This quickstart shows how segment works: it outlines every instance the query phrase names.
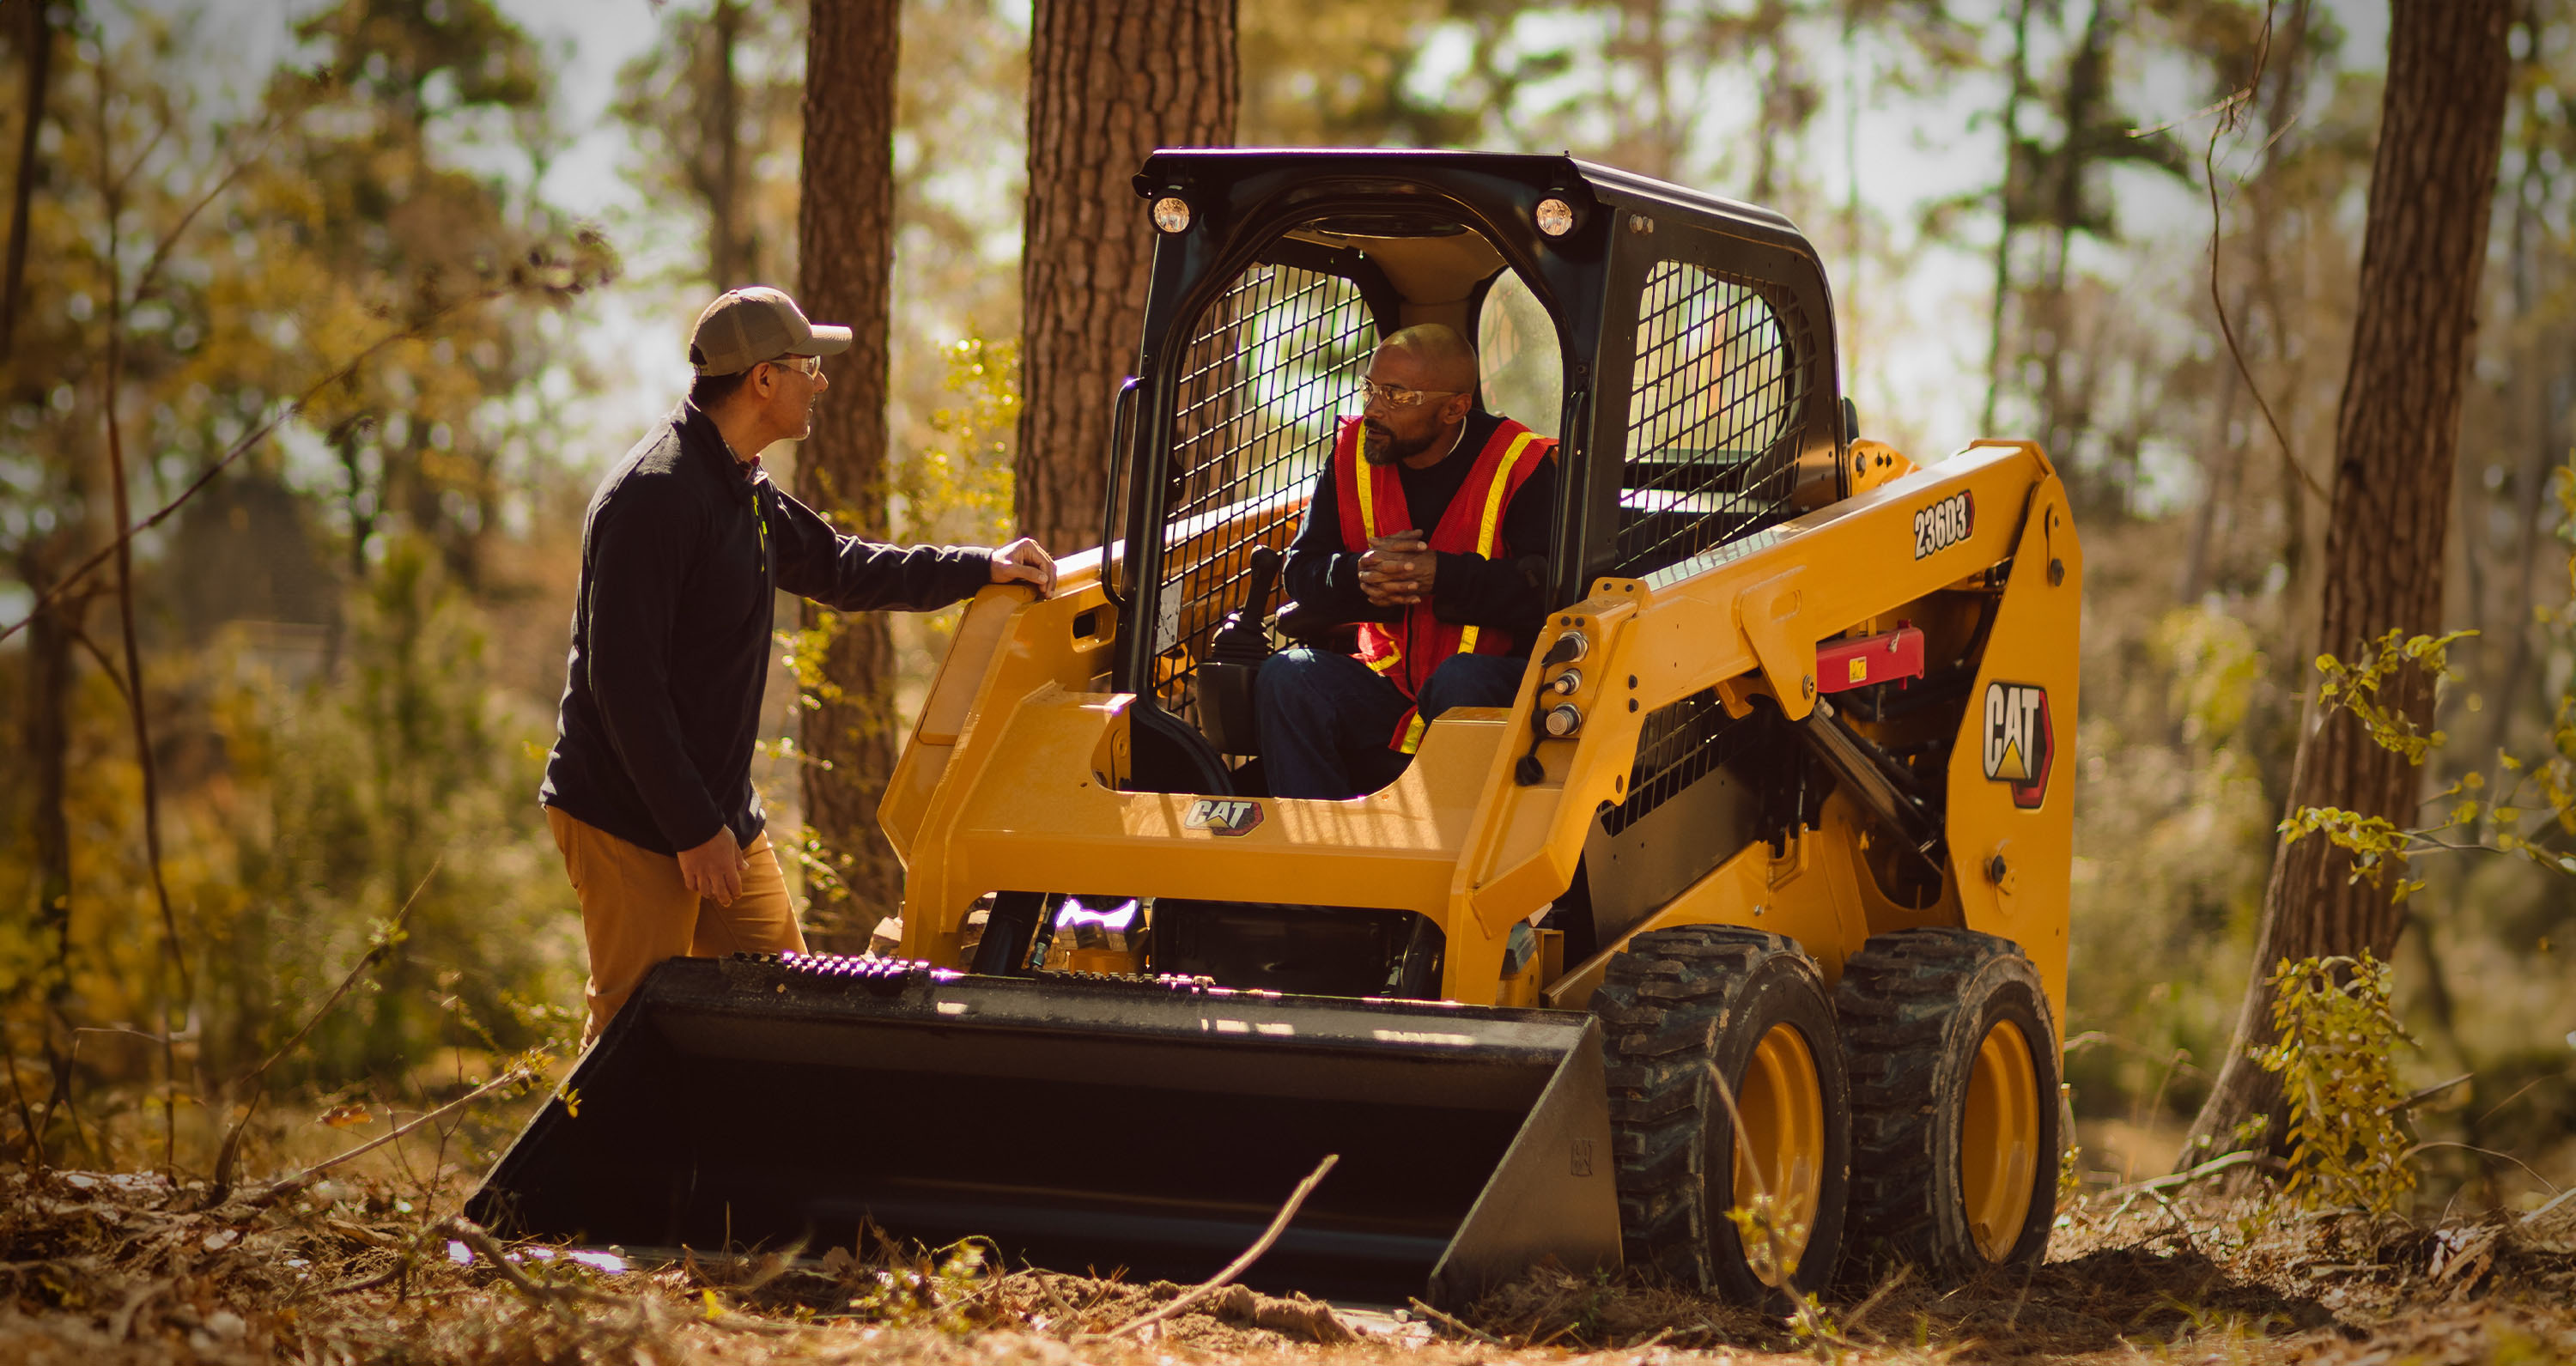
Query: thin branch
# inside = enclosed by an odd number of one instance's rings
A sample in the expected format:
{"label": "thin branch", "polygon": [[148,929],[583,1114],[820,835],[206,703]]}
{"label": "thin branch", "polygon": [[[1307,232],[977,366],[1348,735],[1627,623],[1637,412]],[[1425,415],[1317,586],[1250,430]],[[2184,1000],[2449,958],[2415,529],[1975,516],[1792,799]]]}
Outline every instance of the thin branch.
{"label": "thin branch", "polygon": [[122,701],[130,703],[131,695],[122,672],[105,651],[83,628],[76,615],[65,619],[61,627],[73,642],[85,650],[108,679]]}
{"label": "thin branch", "polygon": [[517,1067],[458,1099],[396,1127],[384,1134],[272,1183],[257,1192],[244,1196],[243,1203],[255,1206],[266,1206],[298,1193],[321,1178],[325,1173],[508,1087],[537,1079],[533,1070]]}
{"label": "thin branch", "polygon": [[2101,1191],[2098,1197],[2125,1196],[2175,1189],[2192,1184],[2232,1169],[2259,1161],[2258,1154],[2251,1150],[2239,1150],[2196,1166],[2188,1170]]}
{"label": "thin branch", "polygon": [[1428,1304],[1417,1297],[1409,1297],[1408,1302],[1412,1310],[1456,1331],[1491,1345],[1502,1347],[1509,1347],[1504,1341]]}
{"label": "thin branch", "polygon": [[180,240],[198,217],[237,182],[249,169],[263,158],[288,119],[305,111],[306,106],[272,110],[260,131],[257,143],[248,151],[236,157],[222,175],[193,202],[159,240],[128,295],[131,302],[140,303],[148,295],[159,272],[165,266]]}
{"label": "thin branch", "polygon": [[2275,0],[2267,0],[2252,76],[2244,87],[2212,107],[2220,113],[2204,149],[2204,172],[2212,218],[2209,254],[2209,292],[2219,325],[2237,372],[2256,402],[2289,465],[2309,491],[2322,502],[2331,504],[2331,494],[2300,460],[2242,350],[2222,295],[2220,268],[2224,221],[2214,157],[2220,138],[2238,128],[2245,110],[2259,91],[2268,68],[2274,25]]}
{"label": "thin branch", "polygon": [[2418,1143],[2406,1150],[2402,1157],[2410,1157],[2425,1150],[2438,1147],[2457,1148],[2512,1163],[2546,1188],[2556,1197],[2561,1189],[2521,1160],[2509,1154],[2466,1143],[2440,1140],[2429,1140]]}
{"label": "thin branch", "polygon": [[2545,1073],[2535,1077],[2515,1092],[2480,1116],[2478,1121],[2481,1126],[2495,1114],[2546,1081],[2554,1079]]}
{"label": "thin branch", "polygon": [[248,451],[262,442],[287,420],[302,413],[321,392],[348,379],[383,350],[423,335],[436,323],[454,312],[509,296],[514,290],[505,287],[485,290],[442,307],[370,343],[343,365],[314,382],[259,426],[239,439],[182,491],[148,517],[132,525],[66,573],[35,602],[28,615],[0,630],[0,642],[24,629],[33,619],[68,594],[72,587],[117,554],[133,538],[160,525]]}
{"label": "thin branch", "polygon": [[2387,1113],[2401,1113],[2472,1079],[2475,1073],[2465,1073],[2415,1092],[2389,1107]]}
{"label": "thin branch", "polygon": [[1106,1336],[1115,1337],[1180,1314],[1230,1283],[1267,1251],[1276,1242],[1306,1199],[1338,1162],[1338,1154],[1329,1154],[1295,1189],[1262,1235],[1242,1254],[1211,1278],[1164,1305],[1110,1331]]}
{"label": "thin branch", "polygon": [[43,1140],[43,1136],[21,1084],[15,1064],[14,1039],[4,1025],[0,1025],[0,1052],[4,1052],[11,1092],[20,1121],[27,1135],[28,1153],[34,1170],[41,1172],[50,1167]]}
{"label": "thin branch", "polygon": [[[337,987],[317,1006],[297,1031],[234,1085],[254,1088],[269,1070],[289,1052],[299,1045],[369,970],[398,942],[408,912],[443,865],[443,851],[398,911],[381,937],[360,957]],[[266,1092],[254,1089],[250,1103],[228,1131],[219,1148],[207,1204],[218,1204],[228,1191],[241,1137]]]}

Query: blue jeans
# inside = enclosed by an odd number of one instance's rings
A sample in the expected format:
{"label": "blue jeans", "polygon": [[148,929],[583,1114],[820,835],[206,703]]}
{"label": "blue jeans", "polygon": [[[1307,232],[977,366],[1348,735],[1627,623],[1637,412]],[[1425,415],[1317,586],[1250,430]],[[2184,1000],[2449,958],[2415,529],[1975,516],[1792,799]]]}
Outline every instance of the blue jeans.
{"label": "blue jeans", "polygon": [[[1339,801],[1375,791],[1394,781],[1409,763],[1409,757],[1388,747],[1408,703],[1398,687],[1352,656],[1295,646],[1266,660],[1257,677],[1255,707],[1262,760],[1271,796]],[[1526,657],[1461,654],[1439,664],[1420,691],[1417,710],[1426,723],[1453,707],[1510,706],[1527,665]]]}

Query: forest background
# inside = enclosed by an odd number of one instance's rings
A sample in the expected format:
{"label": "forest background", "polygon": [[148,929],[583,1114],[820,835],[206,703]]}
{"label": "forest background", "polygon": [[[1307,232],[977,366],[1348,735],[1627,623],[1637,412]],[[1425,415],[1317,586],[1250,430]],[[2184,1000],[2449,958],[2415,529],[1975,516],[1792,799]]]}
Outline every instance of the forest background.
{"label": "forest background", "polygon": [[[15,3],[6,13],[0,139],[23,170],[0,361],[0,625],[34,617],[0,648],[0,1013],[12,1075],[2,1135],[110,1166],[211,1151],[227,1086],[276,1048],[371,946],[375,970],[271,1075],[319,1104],[423,1107],[577,1032],[582,959],[575,907],[533,797],[560,689],[581,509],[595,480],[685,388],[684,331],[717,283],[794,283],[805,15],[795,0],[403,0]],[[1558,148],[1787,210],[1825,253],[1863,431],[1930,459],[1983,434],[2037,437],[2069,474],[2088,560],[2068,1065],[2087,1179],[2109,1184],[2165,1169],[2229,1042],[2309,698],[2326,499],[2386,47],[2383,4],[2222,0],[1240,0],[1240,144]],[[2576,3],[2522,4],[2444,580],[2454,646],[2425,793],[2556,746],[2576,668],[2570,520],[2552,485],[2576,430]],[[888,527],[897,538],[993,542],[1011,532],[1029,11],[1005,0],[906,0],[898,88]],[[2576,1180],[2576,882],[2520,858],[2420,857],[2397,972],[2415,1085],[2471,1076],[2416,1106],[2424,1200],[2520,1203]],[[815,685],[810,636],[784,636],[756,775],[781,835],[801,830],[799,702]],[[897,703],[908,715],[944,641],[945,614],[896,624]],[[68,577],[133,519],[203,485],[102,573]],[[815,937],[855,949],[884,907],[823,907]],[[833,875],[809,841],[787,839],[811,888]]]}

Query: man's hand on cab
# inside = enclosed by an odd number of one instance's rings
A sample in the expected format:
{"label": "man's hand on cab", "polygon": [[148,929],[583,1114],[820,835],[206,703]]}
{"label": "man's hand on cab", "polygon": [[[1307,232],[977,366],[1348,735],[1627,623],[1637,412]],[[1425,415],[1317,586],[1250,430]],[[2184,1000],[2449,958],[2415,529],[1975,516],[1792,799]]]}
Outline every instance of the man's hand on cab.
{"label": "man's hand on cab", "polygon": [[1358,577],[1364,596],[1375,606],[1410,606],[1425,602],[1432,594],[1438,556],[1429,548],[1425,534],[1418,530],[1406,530],[1370,539],[1370,549],[1361,556]]}
{"label": "man's hand on cab", "polygon": [[730,829],[720,827],[715,835],[701,845],[680,852],[677,856],[683,881],[687,889],[722,906],[729,906],[740,895],[742,878],[748,862]]}
{"label": "man's hand on cab", "polygon": [[1042,597],[1050,596],[1054,590],[1056,567],[1052,559],[1035,539],[1023,537],[992,552],[991,581],[995,583],[1025,582],[1037,586]]}

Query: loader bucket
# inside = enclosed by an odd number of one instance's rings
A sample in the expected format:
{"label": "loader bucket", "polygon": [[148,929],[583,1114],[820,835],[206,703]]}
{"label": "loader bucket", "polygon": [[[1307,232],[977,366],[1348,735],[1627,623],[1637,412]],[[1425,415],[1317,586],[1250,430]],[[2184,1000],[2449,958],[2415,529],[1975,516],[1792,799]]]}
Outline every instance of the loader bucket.
{"label": "loader bucket", "polygon": [[660,965],[491,1172],[468,1206],[469,1215],[513,1234],[639,1249],[850,1246],[863,1222],[933,1247],[981,1234],[1013,1260],[1066,1271],[1203,1281],[1254,1242],[1296,1184],[1330,1153],[1340,1159],[1275,1245],[1243,1278],[1254,1286],[1368,1303],[1461,1302],[1547,1256],[1574,1270],[1617,1265],[1619,1242],[1598,1025],[1580,1013],[1230,991],[1193,980],[974,976],[891,960],[737,955],[729,960],[676,959]]}

